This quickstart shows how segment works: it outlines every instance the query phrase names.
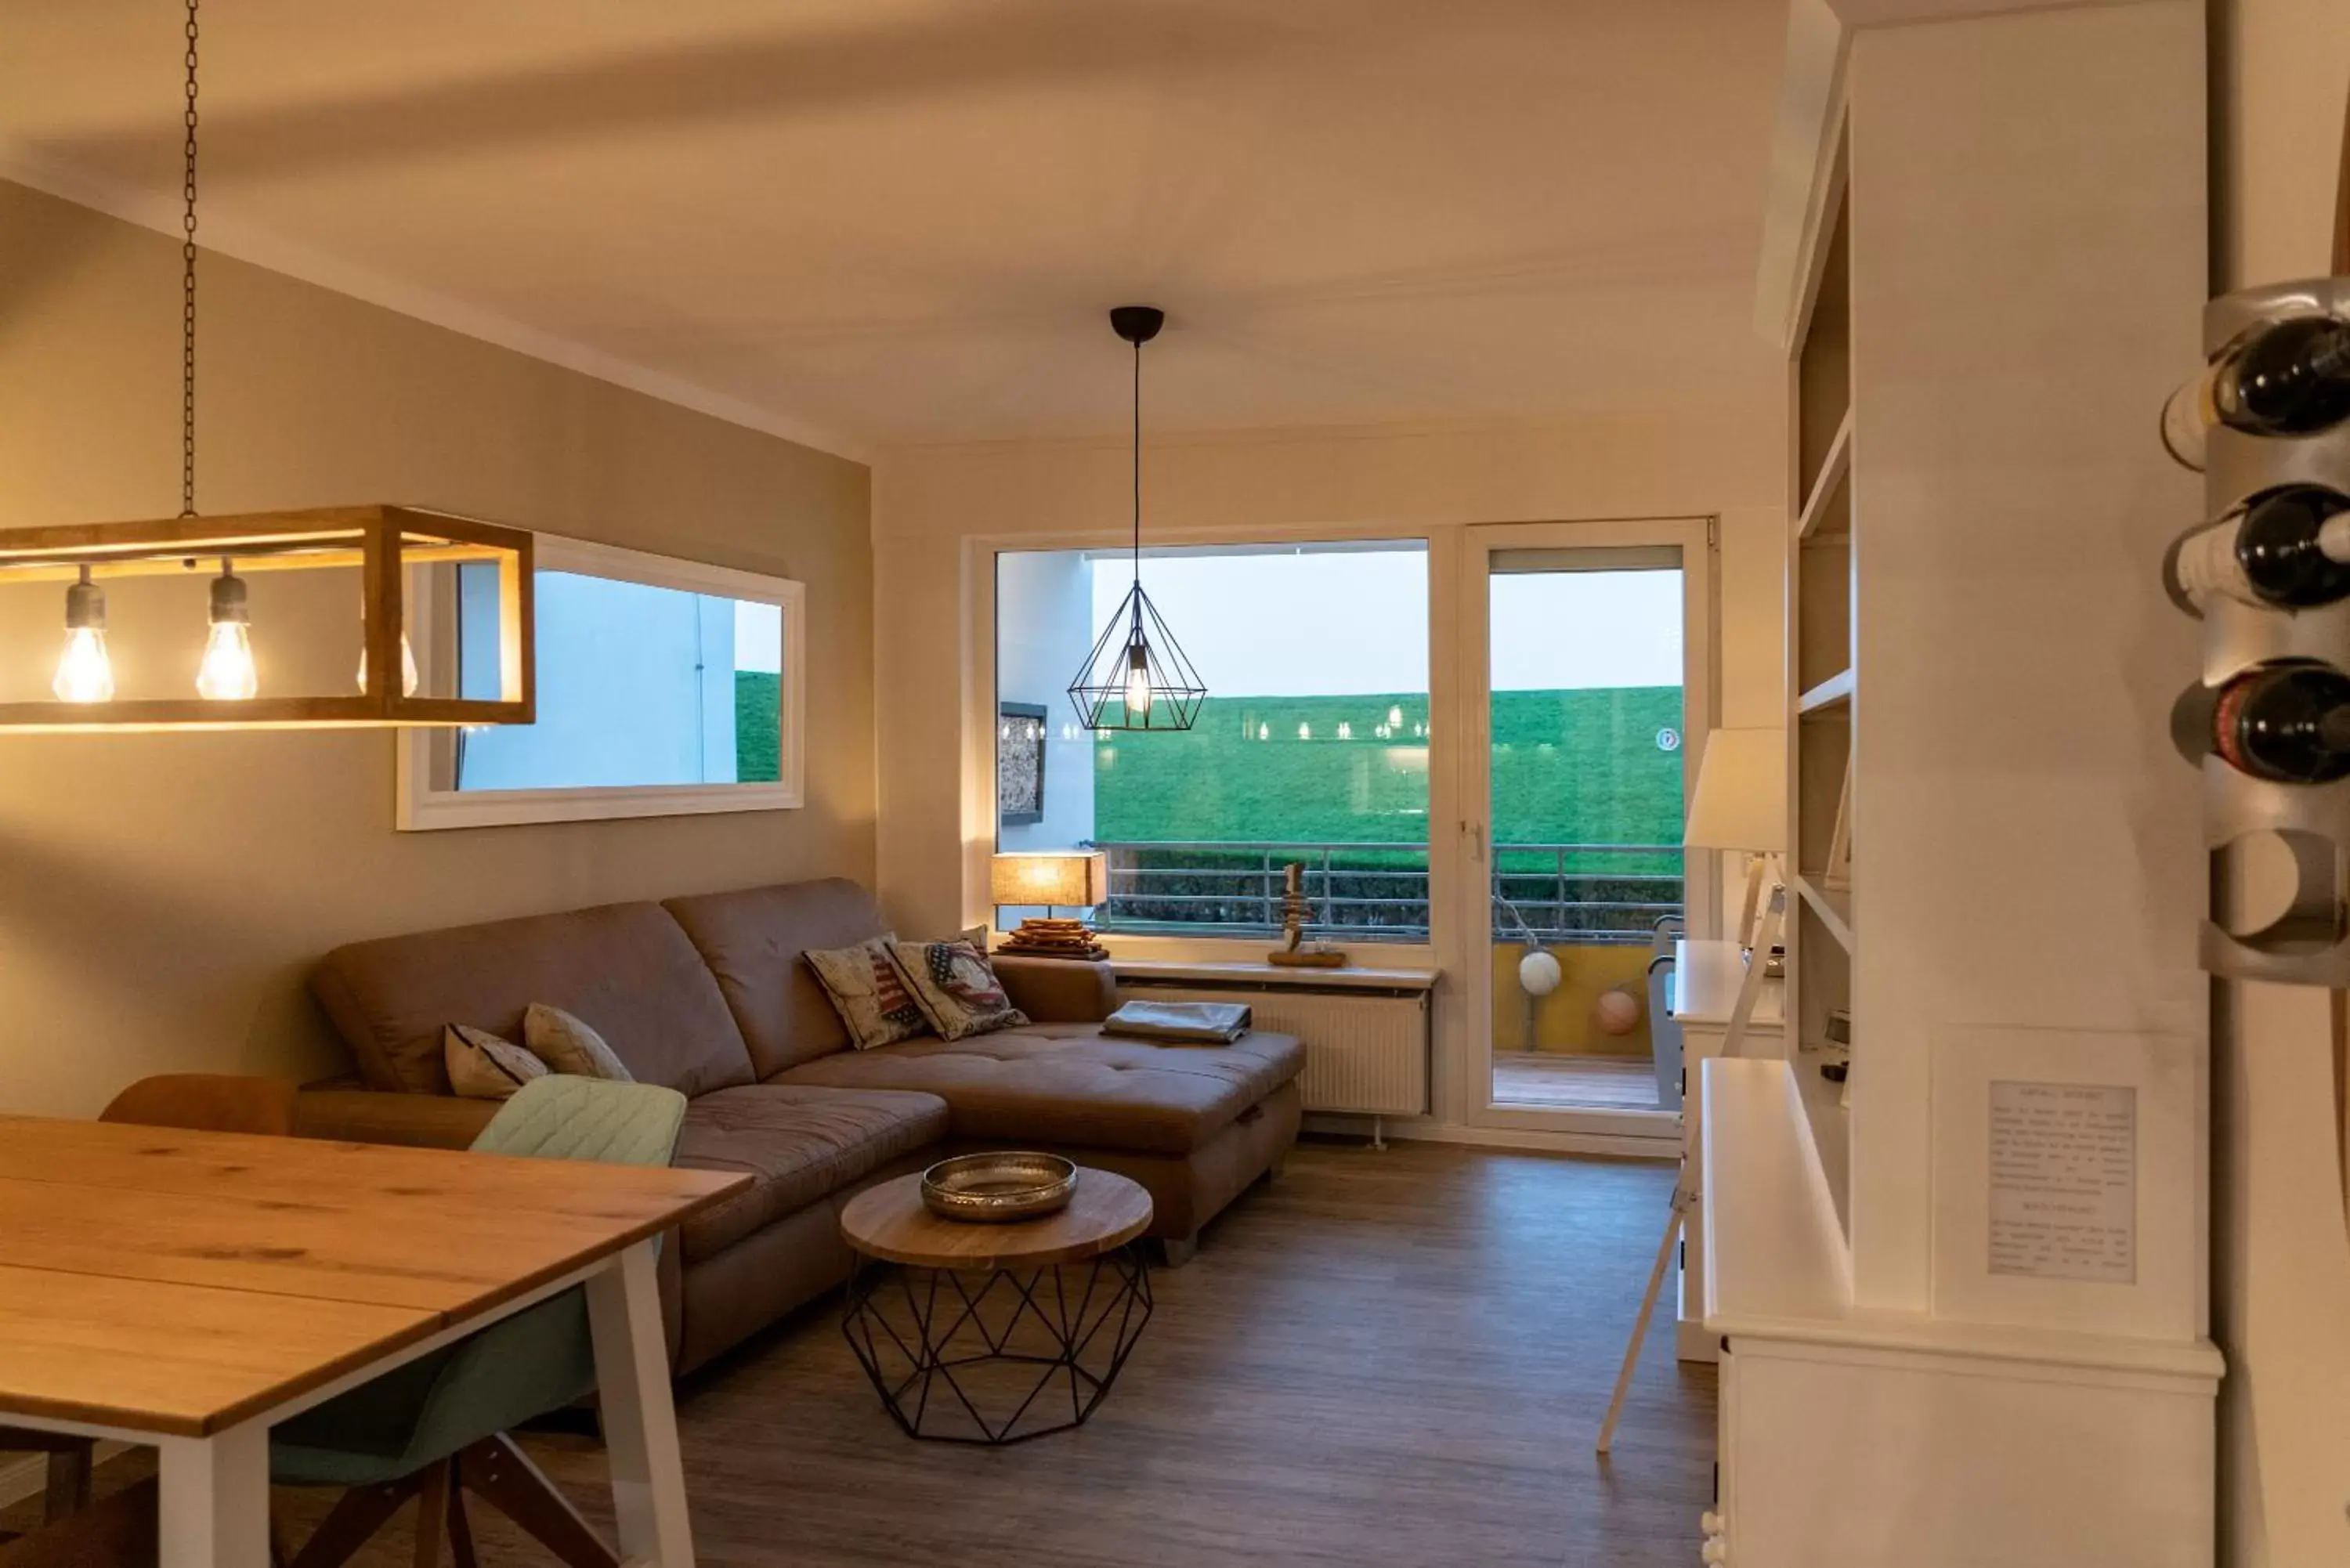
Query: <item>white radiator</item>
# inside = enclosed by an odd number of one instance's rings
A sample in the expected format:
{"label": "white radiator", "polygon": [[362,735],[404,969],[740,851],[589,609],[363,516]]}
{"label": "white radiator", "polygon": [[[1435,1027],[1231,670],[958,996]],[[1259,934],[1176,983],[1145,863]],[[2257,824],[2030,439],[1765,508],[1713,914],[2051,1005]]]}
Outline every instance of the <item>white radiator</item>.
{"label": "white radiator", "polygon": [[1254,1027],[1296,1036],[1306,1047],[1306,1064],[1299,1082],[1305,1111],[1388,1116],[1420,1115],[1429,1111],[1429,1002],[1425,992],[1374,992],[1230,988],[1197,983],[1159,983],[1126,976],[1120,989],[1147,999],[1235,1002],[1251,1007]]}

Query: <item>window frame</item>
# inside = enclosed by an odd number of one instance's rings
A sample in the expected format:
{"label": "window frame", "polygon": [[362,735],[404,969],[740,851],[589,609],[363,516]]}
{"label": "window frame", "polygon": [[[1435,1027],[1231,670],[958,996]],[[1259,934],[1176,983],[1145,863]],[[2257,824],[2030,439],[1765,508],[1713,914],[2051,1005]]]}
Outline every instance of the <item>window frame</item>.
{"label": "window frame", "polygon": [[[805,805],[806,661],[805,584],[796,580],[543,533],[535,535],[535,572],[557,572],[773,605],[782,611],[783,639],[778,721],[779,777],[773,782],[626,786],[588,785],[515,790],[461,791],[434,783],[454,737],[450,730],[403,730],[399,733],[396,776],[396,827],[401,831],[431,831],[487,826],[796,809]],[[419,595],[417,622],[424,639],[430,640],[450,609],[430,595]]]}
{"label": "window frame", "polygon": [[[963,566],[967,608],[962,784],[964,920],[993,926],[1000,911],[988,901],[988,860],[996,845],[995,745],[998,557],[1004,555],[1062,550],[1122,550],[1121,535],[1090,530],[965,536]],[[1377,550],[1410,545],[1427,553],[1429,576],[1430,722],[1440,726],[1454,677],[1450,643],[1458,524],[1374,521],[1346,524],[1254,524],[1228,528],[1167,528],[1143,555],[1208,550],[1236,555],[1304,547]],[[1373,936],[1334,929],[1328,939],[1374,953],[1378,965],[1408,968],[1430,966],[1445,949],[1457,896],[1449,835],[1439,835],[1432,825],[1451,819],[1454,738],[1440,729],[1430,748],[1429,930],[1426,934]],[[1279,930],[1201,923],[1193,929],[1105,927],[1099,938],[1116,960],[1208,961],[1262,958]]]}

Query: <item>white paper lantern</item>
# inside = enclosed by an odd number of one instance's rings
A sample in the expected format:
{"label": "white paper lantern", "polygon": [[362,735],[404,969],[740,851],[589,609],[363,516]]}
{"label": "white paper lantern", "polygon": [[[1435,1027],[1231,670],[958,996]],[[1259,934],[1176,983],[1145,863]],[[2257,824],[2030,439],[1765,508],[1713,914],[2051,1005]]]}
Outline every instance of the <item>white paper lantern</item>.
{"label": "white paper lantern", "polygon": [[1549,951],[1538,949],[1527,952],[1522,959],[1518,971],[1521,985],[1526,992],[1536,997],[1546,996],[1555,991],[1562,981],[1563,972],[1558,960]]}

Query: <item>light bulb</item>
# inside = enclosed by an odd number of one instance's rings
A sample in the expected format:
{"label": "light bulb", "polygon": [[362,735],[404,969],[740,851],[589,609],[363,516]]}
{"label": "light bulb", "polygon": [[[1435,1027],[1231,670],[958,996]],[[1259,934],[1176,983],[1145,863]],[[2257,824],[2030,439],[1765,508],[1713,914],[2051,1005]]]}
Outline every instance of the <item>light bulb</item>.
{"label": "light bulb", "polygon": [[1146,650],[1139,646],[1129,649],[1129,661],[1124,685],[1124,705],[1131,715],[1148,715],[1152,703],[1153,693]]}
{"label": "light bulb", "polygon": [[75,703],[104,702],[114,699],[115,688],[105,636],[106,616],[104,592],[91,582],[89,568],[83,566],[78,582],[69,587],[67,595],[66,638],[52,684],[53,694],[61,701]]}
{"label": "light bulb", "polygon": [[78,703],[99,702],[112,700],[115,690],[104,633],[93,628],[69,628],[52,684],[53,692],[60,701]]}
{"label": "light bulb", "polygon": [[211,591],[210,630],[196,680],[198,695],[210,701],[239,701],[254,699],[257,692],[257,677],[252,653],[249,628],[250,614],[245,584],[234,575],[224,559],[221,576],[213,581]]}
{"label": "light bulb", "polygon": [[[420,683],[418,666],[407,635],[403,633],[400,640],[402,696],[414,696]],[[360,653],[356,678],[358,687],[363,693],[366,690],[369,664],[367,651],[363,644]]]}
{"label": "light bulb", "polygon": [[253,699],[258,691],[248,627],[240,622],[217,622],[212,626],[195,684],[201,697],[214,701],[238,701]]}

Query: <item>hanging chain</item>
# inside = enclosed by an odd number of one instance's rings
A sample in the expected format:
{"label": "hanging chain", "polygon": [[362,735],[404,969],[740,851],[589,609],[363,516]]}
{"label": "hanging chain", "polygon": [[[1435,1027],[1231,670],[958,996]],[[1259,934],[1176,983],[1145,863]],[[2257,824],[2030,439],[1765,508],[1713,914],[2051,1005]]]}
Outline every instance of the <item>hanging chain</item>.
{"label": "hanging chain", "polygon": [[195,517],[196,279],[198,79],[198,0],[187,0],[185,68],[186,72],[183,156],[182,472],[181,516]]}

